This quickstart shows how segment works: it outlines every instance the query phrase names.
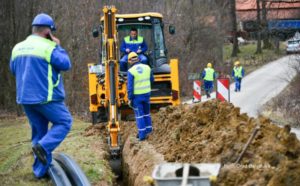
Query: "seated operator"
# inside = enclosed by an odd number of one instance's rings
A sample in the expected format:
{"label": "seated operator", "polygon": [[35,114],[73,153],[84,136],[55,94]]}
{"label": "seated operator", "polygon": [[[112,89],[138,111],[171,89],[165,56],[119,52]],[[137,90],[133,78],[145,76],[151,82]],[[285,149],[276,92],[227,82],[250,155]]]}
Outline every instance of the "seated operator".
{"label": "seated operator", "polygon": [[125,37],[122,43],[120,48],[121,52],[125,53],[125,55],[121,58],[120,63],[120,71],[127,71],[128,55],[130,52],[134,52],[137,53],[141,63],[146,64],[147,64],[147,58],[143,53],[147,51],[148,48],[146,43],[143,37],[142,36],[138,36],[138,32],[136,28],[131,28],[130,33],[130,35]]}

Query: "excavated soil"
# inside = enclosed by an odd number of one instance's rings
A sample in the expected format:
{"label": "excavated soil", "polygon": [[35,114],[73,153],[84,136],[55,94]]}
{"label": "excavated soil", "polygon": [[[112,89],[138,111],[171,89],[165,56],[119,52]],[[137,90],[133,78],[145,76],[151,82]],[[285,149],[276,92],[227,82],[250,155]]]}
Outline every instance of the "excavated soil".
{"label": "excavated soil", "polygon": [[[163,108],[157,113],[152,115],[154,130],[146,141],[140,142],[135,138],[136,132],[136,128],[134,122],[126,122],[122,124],[122,132],[125,145],[123,150],[124,164],[124,171],[129,185],[149,185],[143,181],[143,176],[151,176],[154,165],[165,161],[170,162],[209,163],[221,163],[222,167],[216,183],[216,185],[228,186],[233,185],[266,185],[273,186],[300,185],[300,143],[297,139],[294,133],[290,133],[290,126],[280,128],[273,124],[267,119],[262,117],[257,119],[250,118],[245,114],[240,114],[240,109],[235,107],[229,103],[213,100],[208,102],[202,103],[195,105],[182,105],[178,107],[169,107]],[[253,131],[258,126],[261,128],[248,148],[243,158],[239,164],[234,164]]]}

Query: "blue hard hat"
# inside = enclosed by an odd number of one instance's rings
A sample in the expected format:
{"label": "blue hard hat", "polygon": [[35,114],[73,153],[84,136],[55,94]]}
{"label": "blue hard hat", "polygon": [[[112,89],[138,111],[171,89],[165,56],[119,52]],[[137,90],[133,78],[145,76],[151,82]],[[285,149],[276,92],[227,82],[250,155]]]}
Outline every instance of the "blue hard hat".
{"label": "blue hard hat", "polygon": [[38,14],[34,19],[32,23],[32,26],[46,26],[50,28],[52,30],[50,31],[55,31],[56,29],[53,19],[48,15],[44,13],[40,13],[42,14]]}

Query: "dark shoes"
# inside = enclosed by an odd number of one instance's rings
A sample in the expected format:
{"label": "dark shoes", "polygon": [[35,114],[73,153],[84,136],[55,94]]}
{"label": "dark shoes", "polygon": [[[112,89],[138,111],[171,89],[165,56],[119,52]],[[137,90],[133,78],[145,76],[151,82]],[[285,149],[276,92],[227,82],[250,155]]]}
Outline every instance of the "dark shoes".
{"label": "dark shoes", "polygon": [[47,163],[47,158],[46,153],[42,146],[41,145],[37,143],[37,144],[32,147],[33,152],[36,156],[42,163],[42,164],[46,165]]}
{"label": "dark shoes", "polygon": [[139,139],[139,141],[142,141],[147,139],[148,137],[148,136],[147,134],[145,138],[140,140],[140,139],[139,138],[139,133],[138,135],[137,133],[136,138]]}

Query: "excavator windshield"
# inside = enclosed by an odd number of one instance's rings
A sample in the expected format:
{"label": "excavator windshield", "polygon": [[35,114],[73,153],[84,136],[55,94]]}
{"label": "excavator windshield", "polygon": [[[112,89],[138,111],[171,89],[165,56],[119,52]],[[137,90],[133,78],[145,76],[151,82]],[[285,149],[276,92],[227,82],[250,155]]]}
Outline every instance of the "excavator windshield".
{"label": "excavator windshield", "polygon": [[[119,48],[125,37],[129,35],[131,28],[136,28],[138,32],[138,35],[143,37],[149,49],[143,54],[147,57],[149,66],[150,66],[155,74],[164,73],[170,73],[170,68],[168,64],[167,54],[167,50],[165,44],[163,28],[162,15],[157,13],[144,13],[140,14],[116,14],[116,22],[118,35],[117,39]],[[102,44],[102,59],[102,63],[105,58],[106,49]],[[124,54],[119,51],[119,59],[121,59]],[[103,25],[103,19],[101,19],[102,23]]]}
{"label": "excavator windshield", "polygon": [[132,21],[127,20],[126,23],[124,20],[124,23],[117,21],[117,25],[118,35],[120,43],[123,41],[124,37],[125,37],[130,34],[130,29],[134,27],[138,30],[138,35],[143,37],[147,43],[148,49],[145,53],[148,59],[149,64],[152,68],[156,68],[161,66],[163,64],[167,63],[166,50],[164,39],[163,28],[161,21],[159,18],[153,18],[149,20],[138,21],[136,18],[137,21],[131,20]]}

